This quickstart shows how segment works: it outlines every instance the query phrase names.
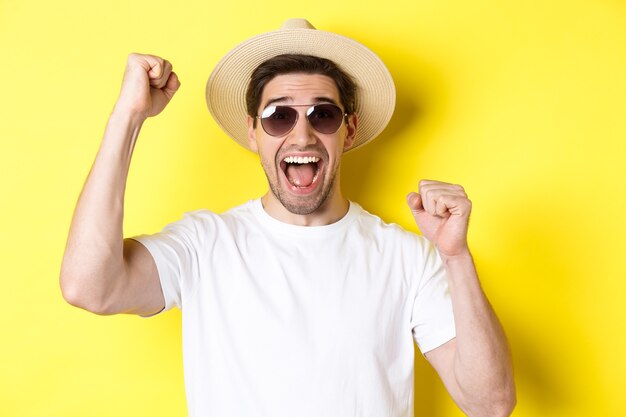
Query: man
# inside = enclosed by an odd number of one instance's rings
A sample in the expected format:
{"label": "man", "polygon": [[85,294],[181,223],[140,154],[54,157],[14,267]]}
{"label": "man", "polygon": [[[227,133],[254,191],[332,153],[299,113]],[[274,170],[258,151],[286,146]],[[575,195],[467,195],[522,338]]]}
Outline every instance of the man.
{"label": "man", "polygon": [[156,56],[132,54],[129,58],[120,96],[110,117],[100,149],[76,207],[61,274],[62,293],[69,303],[99,314],[131,313],[146,316],[177,306],[183,310],[183,338],[188,409],[190,416],[412,416],[414,339],[439,374],[452,397],[469,416],[509,416],[516,400],[508,347],[500,325],[480,287],[466,239],[471,204],[461,186],[421,180],[418,193],[410,193],[406,201],[427,241],[394,225],[386,224],[341,195],[339,167],[343,153],[366,143],[382,131],[392,115],[395,98],[394,84],[384,64],[368,48],[342,36],[316,30],[305,20],[289,20],[280,30],[260,35],[237,46],[218,65],[207,83],[207,103],[218,124],[236,141],[259,154],[270,189],[263,197],[219,215],[203,210],[191,213],[156,235],[122,240],[123,194],[132,151],[143,121],[161,112],[181,85],[169,62]]}

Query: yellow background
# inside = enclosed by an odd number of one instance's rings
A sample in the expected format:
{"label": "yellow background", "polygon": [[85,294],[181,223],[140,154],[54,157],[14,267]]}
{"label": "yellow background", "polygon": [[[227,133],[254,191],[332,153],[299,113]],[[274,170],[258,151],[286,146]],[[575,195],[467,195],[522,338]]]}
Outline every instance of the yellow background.
{"label": "yellow background", "polygon": [[[157,1],[0,0],[0,295],[0,416],[185,416],[180,338],[180,312],[173,311],[149,320],[130,316],[99,317],[71,307],[63,302],[58,285],[59,269],[73,207],[98,146],[109,113],[117,96],[128,52],[154,53],[170,59],[182,81],[182,88],[162,115],[145,123],[133,162],[127,193],[125,234],[153,233],[188,210],[206,207],[218,212],[262,194],[266,187],[257,157],[234,144],[218,128],[206,110],[203,93],[210,70],[231,47],[254,34],[275,29],[288,17],[306,17],[321,29],[342,33],[369,45],[388,65],[398,86],[398,109],[388,129],[376,142],[345,157],[343,175],[345,194],[386,220],[416,230],[403,198],[422,177],[464,184],[474,204],[470,239],[484,287],[503,323],[512,346],[518,387],[517,416],[622,416],[625,373],[626,205],[624,181],[626,176],[626,7],[622,1],[447,1],[435,0],[300,2],[270,1]],[[418,354],[415,415],[437,417],[460,415],[425,361]]]}

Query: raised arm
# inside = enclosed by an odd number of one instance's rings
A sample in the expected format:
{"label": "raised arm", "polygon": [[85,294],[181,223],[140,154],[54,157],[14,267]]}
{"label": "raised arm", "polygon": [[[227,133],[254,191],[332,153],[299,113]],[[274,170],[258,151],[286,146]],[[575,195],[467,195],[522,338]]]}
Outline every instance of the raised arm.
{"label": "raised arm", "polygon": [[124,194],[132,153],[142,125],[147,118],[159,114],[169,102],[179,87],[180,83],[169,62],[161,58],[149,55],[131,54],[128,58],[120,95],[108,122],[100,148],[77,203],[70,230],[61,270],[60,283],[64,298],[71,304],[98,314],[131,313],[145,315],[156,313],[164,307],[164,301],[155,264],[149,252],[140,243],[130,240],[124,240],[122,231]]}
{"label": "raised arm", "polygon": [[509,416],[514,408],[516,400],[512,366],[508,345],[503,330],[480,285],[467,242],[467,234],[471,203],[461,186],[432,181],[420,181],[419,194],[411,193],[406,200],[421,231],[438,249],[447,272],[456,329],[456,338],[424,355],[437,371],[454,400],[467,415],[474,417],[496,417]]}

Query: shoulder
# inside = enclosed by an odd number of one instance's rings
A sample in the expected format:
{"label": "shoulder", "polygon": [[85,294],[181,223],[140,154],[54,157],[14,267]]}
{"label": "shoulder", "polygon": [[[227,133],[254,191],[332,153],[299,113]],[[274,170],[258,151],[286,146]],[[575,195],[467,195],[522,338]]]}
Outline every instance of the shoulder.
{"label": "shoulder", "polygon": [[429,263],[431,259],[437,259],[435,246],[423,236],[412,231],[407,230],[400,225],[395,223],[389,223],[385,221],[378,216],[369,212],[356,203],[351,203],[355,208],[356,224],[360,234],[368,239],[374,240],[379,248],[385,248],[393,251],[403,259],[412,261],[417,260],[418,264],[422,264]]}
{"label": "shoulder", "polygon": [[428,242],[424,237],[414,232],[407,230],[400,225],[395,223],[389,223],[385,221],[378,216],[367,211],[357,203],[351,202],[351,207],[353,207],[356,223],[361,230],[382,238],[395,239],[403,242],[417,244],[427,244]]}
{"label": "shoulder", "polygon": [[213,232],[225,231],[230,229],[237,228],[238,224],[252,221],[252,200],[229,210],[223,213],[216,213],[207,209],[201,209],[183,213],[182,218],[165,226],[163,232],[169,234],[199,238],[209,235],[213,235]]}

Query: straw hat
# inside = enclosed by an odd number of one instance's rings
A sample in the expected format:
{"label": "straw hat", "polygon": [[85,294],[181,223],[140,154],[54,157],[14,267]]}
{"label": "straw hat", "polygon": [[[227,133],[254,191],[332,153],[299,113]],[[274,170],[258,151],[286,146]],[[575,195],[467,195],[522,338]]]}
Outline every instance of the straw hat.
{"label": "straw hat", "polygon": [[357,132],[352,150],[368,142],[381,133],[388,123],[393,113],[395,105],[395,87],[389,71],[377,55],[363,45],[351,39],[334,33],[317,30],[305,19],[288,19],[279,30],[257,35],[241,43],[232,50],[218,63],[208,80],[206,90],[206,99],[209,110],[221,129],[242,146],[249,149],[247,134],[245,94],[253,70],[263,62],[277,55],[290,53],[311,55],[330,59],[357,82],[356,111],[359,120]]}

